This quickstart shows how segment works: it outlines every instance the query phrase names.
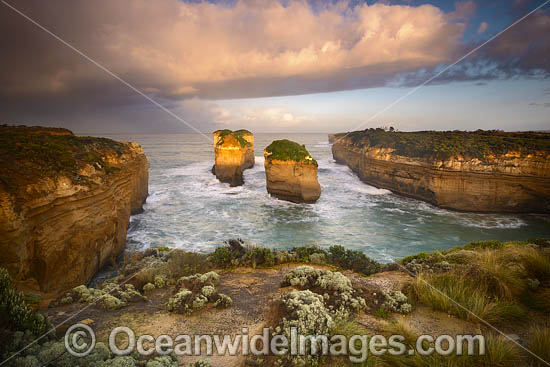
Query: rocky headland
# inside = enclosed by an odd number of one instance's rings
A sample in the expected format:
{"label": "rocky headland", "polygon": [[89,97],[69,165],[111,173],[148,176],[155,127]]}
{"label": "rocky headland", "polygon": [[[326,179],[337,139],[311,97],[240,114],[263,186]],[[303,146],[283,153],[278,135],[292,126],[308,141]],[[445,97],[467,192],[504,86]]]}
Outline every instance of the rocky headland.
{"label": "rocky headland", "polygon": [[485,212],[519,212],[550,213],[550,133],[510,133],[499,131],[487,131],[465,132],[458,131],[440,132],[429,131],[421,132],[397,132],[378,129],[367,130],[329,136],[333,143],[332,150],[334,159],[339,163],[348,165],[364,182],[377,187],[391,190],[395,193],[426,201],[440,207],[462,211]]}
{"label": "rocky headland", "polygon": [[141,147],[135,142],[122,143],[103,138],[80,137],[65,129],[1,125],[0,130],[0,237],[0,266],[6,268],[20,288],[45,293],[56,293],[87,282],[99,269],[124,250],[128,223],[131,214],[140,212],[148,194],[148,161]]}
{"label": "rocky headland", "polygon": [[245,130],[239,130],[233,131],[226,129],[213,132],[214,141],[215,161],[212,171],[221,182],[228,183],[233,187],[242,185],[244,183],[243,172],[245,169],[253,167],[254,163],[254,138],[252,132]]}
{"label": "rocky headland", "polygon": [[310,155],[304,146],[286,139],[273,141],[264,151],[265,161],[264,161],[266,176],[266,185],[268,193],[277,198],[298,203],[315,203],[321,195],[321,187],[317,178],[317,163]]}

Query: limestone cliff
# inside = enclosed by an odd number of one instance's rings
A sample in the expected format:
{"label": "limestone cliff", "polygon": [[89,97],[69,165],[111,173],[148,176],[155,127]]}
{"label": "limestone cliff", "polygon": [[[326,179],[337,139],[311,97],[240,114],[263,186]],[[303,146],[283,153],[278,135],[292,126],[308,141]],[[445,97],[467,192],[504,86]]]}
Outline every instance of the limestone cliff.
{"label": "limestone cliff", "polygon": [[266,185],[268,193],[273,196],[280,199],[300,203],[313,203],[317,201],[321,194],[321,188],[318,182],[317,175],[317,162],[313,159],[302,145],[286,140],[276,140],[264,150],[265,161],[264,161],[266,176]]}
{"label": "limestone cliff", "polygon": [[0,183],[0,252],[0,266],[5,267],[20,285],[46,293],[55,293],[89,281],[96,271],[124,249],[128,223],[131,214],[140,212],[148,194],[148,161],[140,146],[136,142],[122,143],[102,138],[76,137],[69,130],[0,126],[0,165],[2,172]]}
{"label": "limestone cliff", "polygon": [[[421,149],[416,149],[418,136],[401,133],[402,145],[396,144],[394,136],[385,134],[399,134],[375,132],[378,136],[355,135],[338,137],[334,142],[332,149],[333,157],[338,163],[347,164],[363,181],[376,187],[388,189],[396,193],[427,201],[440,207],[462,211],[487,212],[527,212],[546,213],[550,212],[550,154],[545,149],[550,137],[543,134],[535,134],[535,140],[541,135],[542,142],[532,141],[528,136],[522,136],[522,144],[513,141],[517,136],[499,132],[494,136],[477,132],[482,138],[466,135],[459,136],[455,145],[448,142],[441,143],[438,136],[431,136]],[[487,153],[475,156],[451,152],[467,149],[459,145],[462,140],[464,146],[470,144],[478,149],[484,149]],[[497,141],[500,134],[506,138],[506,142]],[[430,154],[434,148],[442,157]],[[500,153],[490,152],[496,150],[494,146],[499,146]],[[507,145],[513,144],[513,150],[508,150]],[[475,139],[471,143],[465,139]]]}
{"label": "limestone cliff", "polygon": [[227,130],[219,130],[213,133],[214,140],[215,162],[212,171],[221,182],[228,183],[232,186],[238,186],[244,184],[243,173],[245,169],[253,167],[254,163],[254,138],[252,133],[246,130],[239,130],[235,131]]}

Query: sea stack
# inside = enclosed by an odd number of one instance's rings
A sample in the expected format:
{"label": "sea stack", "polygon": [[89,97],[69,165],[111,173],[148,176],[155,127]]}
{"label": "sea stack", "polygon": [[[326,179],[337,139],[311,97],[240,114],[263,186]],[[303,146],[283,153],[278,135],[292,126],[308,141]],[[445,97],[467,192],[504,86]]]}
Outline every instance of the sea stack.
{"label": "sea stack", "polygon": [[311,156],[304,146],[292,141],[284,139],[274,141],[264,150],[266,178],[266,185],[268,193],[276,198],[298,203],[315,203],[321,195],[321,188],[317,176],[317,163]]}
{"label": "sea stack", "polygon": [[244,183],[243,176],[243,171],[254,166],[254,138],[251,132],[243,129],[234,131],[224,129],[213,132],[214,141],[215,161],[212,171],[221,182],[229,183],[231,187],[242,185]]}

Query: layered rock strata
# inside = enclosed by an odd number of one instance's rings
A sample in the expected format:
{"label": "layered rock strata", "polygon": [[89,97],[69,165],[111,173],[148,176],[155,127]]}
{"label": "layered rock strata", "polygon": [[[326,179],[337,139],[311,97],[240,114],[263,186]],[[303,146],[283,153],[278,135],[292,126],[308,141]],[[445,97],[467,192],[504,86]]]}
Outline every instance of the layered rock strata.
{"label": "layered rock strata", "polygon": [[319,198],[321,194],[321,187],[317,178],[317,162],[310,156],[305,147],[297,143],[287,140],[276,140],[264,150],[266,179],[266,187],[269,194],[279,199],[285,200],[298,203],[315,203]]}
{"label": "layered rock strata", "polygon": [[148,194],[148,161],[141,147],[135,142],[123,143],[101,138],[77,137],[67,130],[0,126],[1,145],[10,143],[10,149],[2,152],[0,163],[2,174],[0,185],[0,266],[5,267],[22,287],[48,293],[56,293],[87,282],[104,265],[124,250],[130,215],[140,212]]}
{"label": "layered rock strata", "polygon": [[213,133],[214,140],[215,162],[212,171],[221,182],[228,183],[233,187],[243,185],[244,181],[243,176],[243,171],[254,166],[254,138],[252,133],[246,130],[239,130],[235,131],[227,130],[219,130]]}
{"label": "layered rock strata", "polygon": [[547,152],[534,149],[529,152],[510,151],[502,154],[479,157],[468,157],[457,155],[441,159],[430,157],[416,157],[397,154],[395,147],[385,147],[383,143],[373,146],[347,136],[333,140],[332,153],[336,162],[348,165],[364,182],[377,187],[391,190],[395,193],[426,201],[439,207],[462,211],[485,212],[521,212],[550,213],[550,156]]}

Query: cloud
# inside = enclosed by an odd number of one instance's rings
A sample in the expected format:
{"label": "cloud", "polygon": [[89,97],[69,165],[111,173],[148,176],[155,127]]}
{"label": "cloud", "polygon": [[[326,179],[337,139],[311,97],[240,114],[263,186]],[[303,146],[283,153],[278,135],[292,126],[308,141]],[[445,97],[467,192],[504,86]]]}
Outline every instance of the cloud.
{"label": "cloud", "polygon": [[[128,82],[205,131],[215,127],[245,122],[258,125],[275,122],[277,126],[298,126],[317,123],[315,117],[273,106],[237,111],[226,110],[214,100],[296,95],[386,86],[416,86],[479,44],[463,44],[465,25],[477,9],[474,1],[457,2],[455,10],[447,13],[432,5],[354,4],[345,0],[332,2],[291,0],[271,1],[241,0],[217,3],[173,0],[96,0],[60,0],[53,2],[29,0],[13,3],[18,9]],[[126,86],[4,5],[0,4],[0,119],[9,122],[61,124],[79,131],[88,126],[110,130],[126,124],[154,130],[181,131],[181,126],[165,113],[148,105],[144,99]],[[547,11],[541,11],[531,16],[437,79],[435,83],[471,80],[478,82],[521,76],[547,78],[550,70],[547,51],[550,47],[547,33],[550,18]]]}
{"label": "cloud", "polygon": [[175,109],[176,112],[189,123],[193,124],[193,126],[198,125],[203,126],[208,123],[219,124],[228,124],[232,122],[232,117],[231,113],[228,109],[224,108],[217,104],[209,101],[204,101],[195,97],[182,101]]}
{"label": "cloud", "polygon": [[282,107],[270,107],[268,108],[264,108],[244,109],[242,112],[242,123],[248,126],[266,126],[273,129],[292,127],[299,127],[313,122],[317,119],[313,116],[305,115],[298,115],[288,111]]}
{"label": "cloud", "polygon": [[[313,8],[305,2],[292,0],[284,5],[276,1],[258,2],[243,0],[231,5],[206,3],[188,3],[175,0],[130,0],[89,2],[84,0],[64,0],[51,3],[33,0],[16,5],[23,12],[140,89],[163,98],[181,99],[195,96],[206,98],[254,97],[299,94],[377,86],[390,74],[434,66],[452,59],[459,45],[464,25],[449,20],[446,14],[433,5],[411,6],[377,4],[370,6],[363,4],[351,7],[344,2]],[[9,9],[3,9],[0,19],[0,46],[8,52],[1,58],[0,94],[50,94],[77,93],[86,88],[90,80],[108,85],[110,76],[101,74],[94,66]],[[467,16],[472,5],[468,2],[459,4],[455,18]]]}
{"label": "cloud", "polygon": [[[502,80],[520,77],[541,80],[550,78],[550,59],[546,50],[550,50],[550,38],[546,36],[550,27],[550,12],[539,11],[519,23],[488,43],[464,60],[450,68],[429,84],[442,84],[459,81],[479,81]],[[413,72],[396,73],[389,85],[411,87],[419,85],[443,69],[447,65],[443,64],[432,68],[421,68]],[[462,46],[461,56],[480,46],[483,41],[467,44]]]}
{"label": "cloud", "polygon": [[454,3],[456,9],[448,14],[448,19],[461,21],[465,21],[473,15],[474,15],[477,7],[477,5],[474,1],[471,0],[467,1],[462,1]]}
{"label": "cloud", "polygon": [[488,23],[483,21],[484,22],[481,22],[478,28],[477,33],[478,35],[484,33],[488,28]]}

